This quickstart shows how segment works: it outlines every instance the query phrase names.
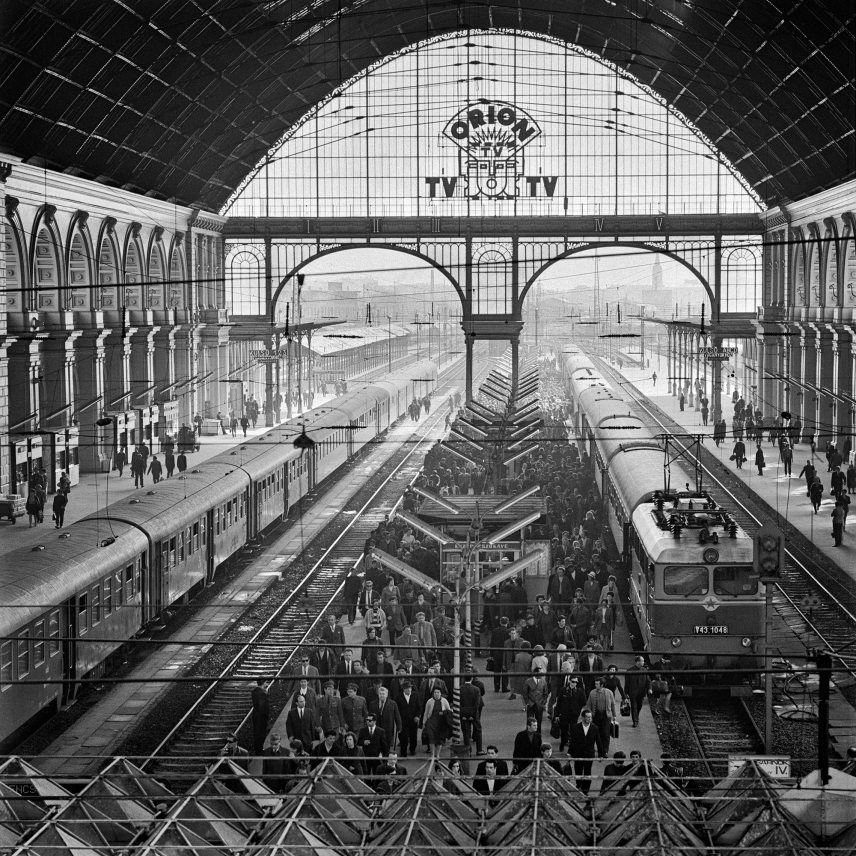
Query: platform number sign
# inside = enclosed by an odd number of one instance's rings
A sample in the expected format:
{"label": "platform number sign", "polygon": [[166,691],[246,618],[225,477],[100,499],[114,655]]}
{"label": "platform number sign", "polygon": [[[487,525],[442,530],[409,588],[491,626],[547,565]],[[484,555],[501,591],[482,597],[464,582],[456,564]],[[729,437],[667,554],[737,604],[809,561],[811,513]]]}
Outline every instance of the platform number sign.
{"label": "platform number sign", "polygon": [[784,567],[784,535],[781,530],[771,526],[762,526],[756,533],[754,537],[754,543],[753,566],[755,573],[762,577],[780,576]]}

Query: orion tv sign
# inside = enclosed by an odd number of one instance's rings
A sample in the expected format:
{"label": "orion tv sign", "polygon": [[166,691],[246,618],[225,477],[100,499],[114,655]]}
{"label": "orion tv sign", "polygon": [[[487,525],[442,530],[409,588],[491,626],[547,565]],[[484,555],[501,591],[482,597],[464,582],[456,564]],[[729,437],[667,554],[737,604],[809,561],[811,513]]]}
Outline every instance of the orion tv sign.
{"label": "orion tv sign", "polygon": [[463,198],[497,200],[511,199],[520,196],[553,196],[558,182],[558,176],[525,175],[524,149],[542,133],[538,123],[524,110],[510,103],[499,101],[486,101],[461,109],[445,126],[442,135],[458,148],[458,175],[425,177],[429,198]]}

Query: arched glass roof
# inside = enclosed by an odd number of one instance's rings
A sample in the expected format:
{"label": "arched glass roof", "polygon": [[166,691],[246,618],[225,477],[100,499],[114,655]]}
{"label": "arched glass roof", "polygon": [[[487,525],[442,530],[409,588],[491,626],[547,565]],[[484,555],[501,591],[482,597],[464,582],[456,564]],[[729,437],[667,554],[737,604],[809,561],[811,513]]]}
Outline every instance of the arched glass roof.
{"label": "arched glass roof", "polygon": [[610,63],[565,43],[539,36],[491,31],[439,37],[379,62],[304,115],[266,157],[221,213],[249,217],[570,215],[728,213],[758,211],[760,202],[740,175],[684,117]]}

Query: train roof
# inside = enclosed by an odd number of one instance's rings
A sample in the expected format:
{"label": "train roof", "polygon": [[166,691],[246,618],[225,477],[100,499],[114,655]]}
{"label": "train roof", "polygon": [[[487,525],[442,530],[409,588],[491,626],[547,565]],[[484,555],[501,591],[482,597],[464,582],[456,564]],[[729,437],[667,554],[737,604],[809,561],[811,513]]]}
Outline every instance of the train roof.
{"label": "train roof", "polygon": [[138,490],[102,511],[89,515],[86,519],[106,522],[119,520],[144,527],[154,541],[168,537],[199,519],[205,511],[246,488],[249,480],[247,473],[240,468],[238,459],[223,461],[219,456],[177,476]]}
{"label": "train roof", "polygon": [[610,465],[615,456],[630,449],[657,449],[662,455],[662,446],[642,420],[633,414],[627,415],[615,414],[602,419],[599,423],[595,442],[603,463]]}
{"label": "train roof", "polygon": [[36,547],[21,548],[3,555],[0,565],[0,635],[10,636],[19,628],[59,605],[79,591],[117,569],[129,564],[148,549],[148,541],[145,535],[132,525],[123,522],[86,519],[72,524],[60,533],[46,525],[44,540]]}
{"label": "train roof", "polygon": [[[692,492],[680,492],[669,496],[661,508],[653,493],[633,511],[633,524],[650,560],[659,563],[673,562],[683,564],[696,562],[707,565],[703,557],[705,550],[712,548],[718,552],[717,564],[739,563],[744,564],[753,562],[753,540],[735,521],[727,510],[715,505],[706,495]],[[679,539],[674,536],[673,526],[676,522],[681,524]],[[719,540],[713,544],[710,536],[715,534]],[[677,499],[677,505],[671,500]]]}
{"label": "train roof", "polygon": [[653,486],[662,485],[664,458],[662,449],[644,447],[628,448],[611,463],[609,473],[619,497],[627,520],[632,515],[638,505],[650,498]]}

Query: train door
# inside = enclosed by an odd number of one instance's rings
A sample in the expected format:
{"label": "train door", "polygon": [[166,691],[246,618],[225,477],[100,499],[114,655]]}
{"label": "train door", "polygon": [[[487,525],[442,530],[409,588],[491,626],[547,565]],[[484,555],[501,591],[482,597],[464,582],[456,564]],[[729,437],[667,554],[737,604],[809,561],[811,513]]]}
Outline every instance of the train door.
{"label": "train door", "polygon": [[[75,597],[61,605],[56,619],[59,623],[58,631],[61,638],[60,641],[63,670],[63,683],[61,699],[61,706],[68,705],[74,701],[77,689],[77,628],[77,602]],[[49,636],[53,635],[53,627],[49,627]],[[55,620],[52,612],[49,622]]]}
{"label": "train door", "polygon": [[149,610],[148,619],[151,620],[160,614],[165,605],[168,598],[170,575],[169,538],[155,543],[152,572],[149,576],[150,583],[149,588]]}
{"label": "train door", "polygon": [[206,585],[213,583],[216,569],[215,560],[214,514],[214,509],[209,509],[206,513],[204,521],[204,526],[202,535],[203,539],[206,558]]}

